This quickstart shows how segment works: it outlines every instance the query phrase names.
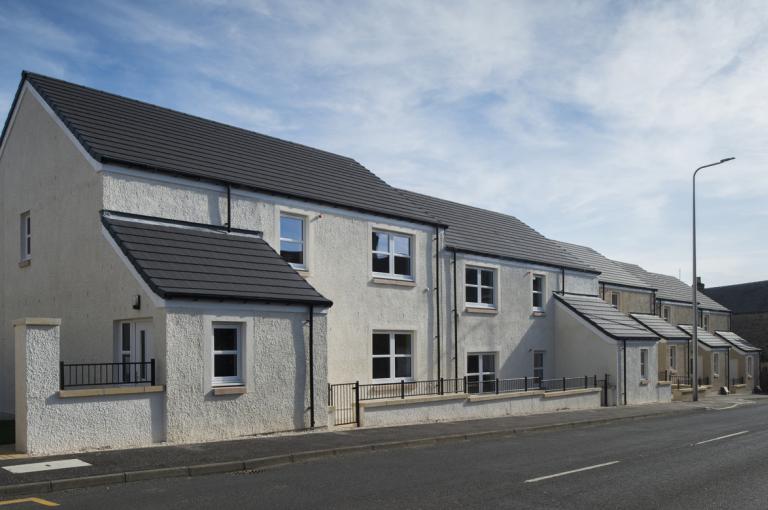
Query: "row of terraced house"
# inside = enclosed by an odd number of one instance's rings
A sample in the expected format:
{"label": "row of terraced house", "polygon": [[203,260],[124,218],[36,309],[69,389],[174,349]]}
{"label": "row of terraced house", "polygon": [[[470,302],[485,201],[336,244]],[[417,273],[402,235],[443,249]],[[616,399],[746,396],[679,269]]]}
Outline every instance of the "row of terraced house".
{"label": "row of terraced house", "polygon": [[[592,249],[548,239],[515,217],[392,187],[352,159],[40,75],[24,72],[0,145],[0,281],[0,414],[16,421],[16,448],[33,454],[213,440],[274,432],[352,425],[377,426],[667,401],[690,393],[691,288],[675,278],[648,272],[636,265],[607,259]],[[729,310],[702,294],[698,353],[702,391],[751,391],[758,350],[730,331]]]}

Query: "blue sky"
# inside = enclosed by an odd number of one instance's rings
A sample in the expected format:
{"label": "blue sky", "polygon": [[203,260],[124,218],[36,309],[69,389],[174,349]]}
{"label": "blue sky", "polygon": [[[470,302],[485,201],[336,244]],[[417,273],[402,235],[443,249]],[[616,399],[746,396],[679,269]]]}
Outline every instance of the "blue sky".
{"label": "blue sky", "polygon": [[291,2],[202,0],[150,2],[0,1],[0,115],[7,115],[22,68],[43,73],[354,157],[393,185],[513,214],[549,237],[592,246],[607,256],[641,264],[651,270],[690,278],[690,176],[695,166],[735,155],[738,160],[704,172],[699,181],[699,271],[709,286],[768,278],[768,206],[768,11],[763,2],[715,2],[409,1]]}

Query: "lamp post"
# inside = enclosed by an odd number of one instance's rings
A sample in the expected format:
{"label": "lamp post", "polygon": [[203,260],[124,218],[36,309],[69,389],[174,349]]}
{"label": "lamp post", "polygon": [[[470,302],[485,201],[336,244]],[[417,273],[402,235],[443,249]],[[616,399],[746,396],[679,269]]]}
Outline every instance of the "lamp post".
{"label": "lamp post", "polygon": [[714,163],[701,166],[695,170],[693,174],[692,215],[693,220],[692,225],[692,296],[693,315],[692,334],[692,339],[691,358],[692,372],[691,383],[693,392],[692,397],[693,401],[698,401],[698,314],[697,293],[698,289],[696,247],[696,176],[700,170],[725,163],[736,158],[729,157]]}

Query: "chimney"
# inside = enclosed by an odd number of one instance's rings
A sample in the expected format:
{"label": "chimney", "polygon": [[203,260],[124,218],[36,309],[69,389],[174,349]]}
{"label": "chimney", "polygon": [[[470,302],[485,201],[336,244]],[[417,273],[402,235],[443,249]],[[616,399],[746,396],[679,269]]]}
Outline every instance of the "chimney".
{"label": "chimney", "polygon": [[697,289],[699,292],[703,292],[705,288],[705,284],[702,282],[701,277],[697,277]]}

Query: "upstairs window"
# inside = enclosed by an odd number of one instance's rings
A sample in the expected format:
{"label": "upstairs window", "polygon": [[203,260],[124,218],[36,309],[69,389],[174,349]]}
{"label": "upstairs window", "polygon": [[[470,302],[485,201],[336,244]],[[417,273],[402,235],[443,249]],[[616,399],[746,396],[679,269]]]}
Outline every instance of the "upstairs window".
{"label": "upstairs window", "polygon": [[668,321],[669,320],[671,315],[671,311],[669,306],[663,306],[662,309],[662,317],[663,319]]}
{"label": "upstairs window", "polygon": [[293,267],[297,269],[306,269],[305,218],[298,216],[285,214],[281,214],[280,221],[280,255]]}
{"label": "upstairs window", "polygon": [[640,376],[642,380],[648,380],[648,359],[649,349],[640,349]]}
{"label": "upstairs window", "polygon": [[702,314],[702,320],[701,327],[705,330],[709,330],[709,314]]}
{"label": "upstairs window", "polygon": [[533,275],[532,282],[532,307],[534,312],[539,312],[543,311],[544,307],[544,301],[545,287],[546,283],[544,275]]}
{"label": "upstairs window", "polygon": [[610,299],[611,305],[618,309],[619,309],[620,305],[620,295],[619,293],[614,291],[610,293]]}
{"label": "upstairs window", "polygon": [[491,308],[495,307],[495,271],[492,269],[486,269],[474,267],[467,267],[465,271],[465,301],[467,305],[475,307],[482,307]]}
{"label": "upstairs window", "polygon": [[22,261],[27,261],[31,259],[31,221],[30,212],[28,211],[21,214],[20,219],[20,257]]}
{"label": "upstairs window", "polygon": [[411,236],[381,231],[372,231],[372,270],[374,275],[387,278],[392,278],[408,280],[413,280],[412,255],[412,241]]}

